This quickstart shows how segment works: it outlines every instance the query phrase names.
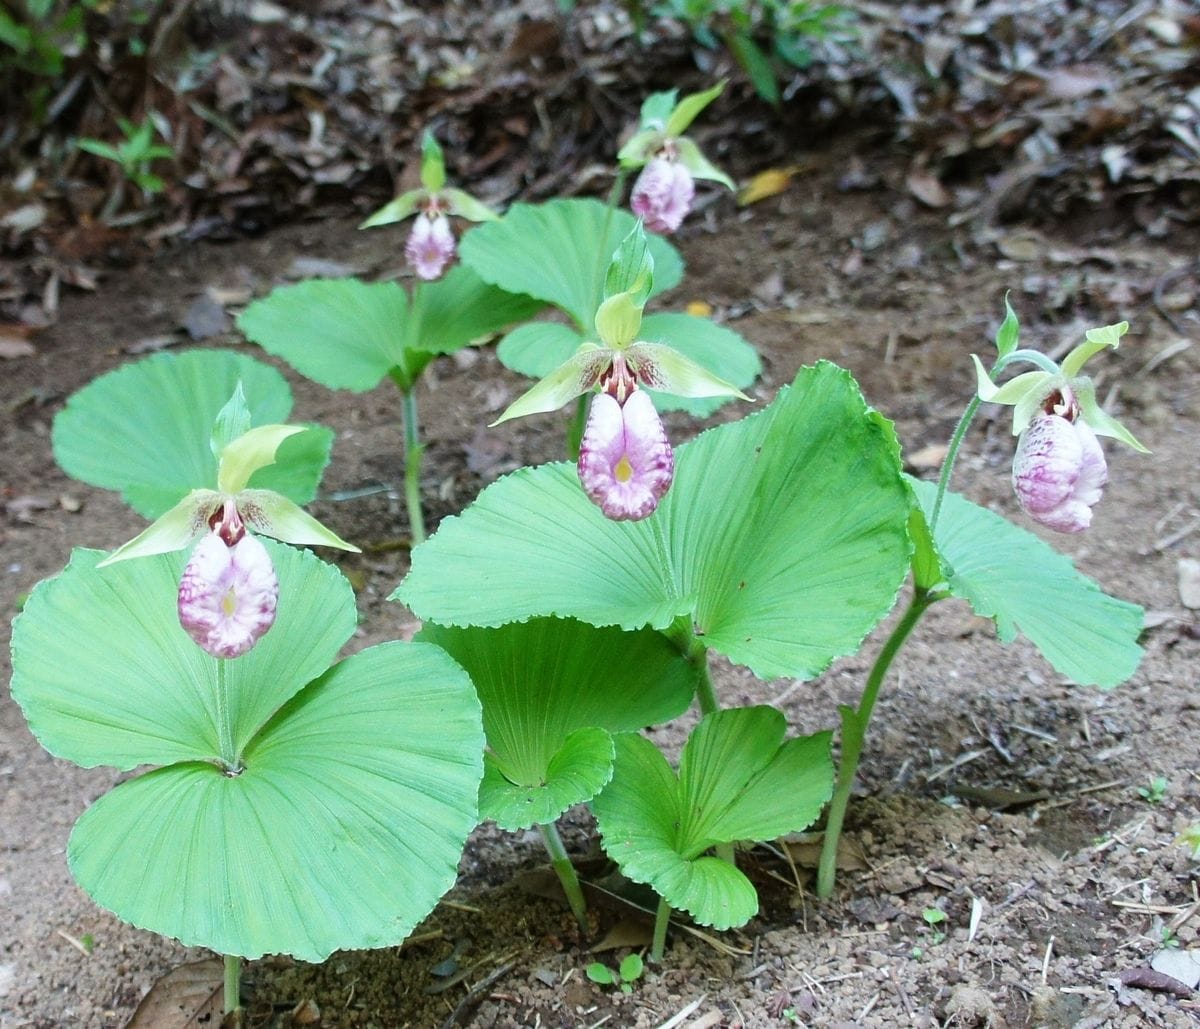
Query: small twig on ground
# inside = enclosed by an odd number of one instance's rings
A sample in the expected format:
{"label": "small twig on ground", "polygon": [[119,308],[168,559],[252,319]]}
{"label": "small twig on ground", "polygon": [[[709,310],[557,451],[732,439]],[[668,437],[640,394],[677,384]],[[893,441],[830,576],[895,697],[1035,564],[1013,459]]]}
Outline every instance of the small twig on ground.
{"label": "small twig on ground", "polygon": [[706,998],[706,993],[702,995],[687,1005],[669,1019],[660,1024],[656,1029],[674,1029],[681,1024],[687,1018],[703,1003]]}
{"label": "small twig on ground", "polygon": [[462,1020],[471,1010],[481,1002],[494,984],[502,978],[515,966],[515,962],[509,961],[500,966],[478,983],[470,988],[467,993],[448,1017],[441,1025],[441,1029],[451,1029],[455,1026],[465,1024]]}

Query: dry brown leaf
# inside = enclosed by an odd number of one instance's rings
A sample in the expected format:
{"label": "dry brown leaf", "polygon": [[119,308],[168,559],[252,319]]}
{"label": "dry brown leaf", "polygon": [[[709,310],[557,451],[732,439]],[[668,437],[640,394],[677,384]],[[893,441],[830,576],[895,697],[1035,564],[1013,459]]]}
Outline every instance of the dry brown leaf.
{"label": "dry brown leaf", "polygon": [[199,1029],[203,1027],[220,1025],[222,1010],[223,976],[223,962],[219,959],[211,958],[178,966],[157,981],[138,1006],[126,1029]]}
{"label": "dry brown leaf", "polygon": [[932,444],[919,449],[905,456],[905,465],[914,472],[931,471],[940,468],[948,450],[948,446],[944,444]]}
{"label": "dry brown leaf", "polygon": [[1181,558],[1178,562],[1177,570],[1178,574],[1178,588],[1181,601],[1184,606],[1190,609],[1200,609],[1200,561],[1190,558]]}
{"label": "dry brown leaf", "polygon": [[1037,235],[1030,233],[1012,233],[999,239],[996,244],[998,249],[1003,256],[1011,260],[1023,262],[1038,260],[1042,255],[1044,248],[1043,240]]}
{"label": "dry brown leaf", "polygon": [[934,174],[927,169],[921,168],[914,168],[909,173],[906,180],[907,187],[912,195],[927,206],[935,209],[945,207],[952,203],[952,197]]}
{"label": "dry brown leaf", "polygon": [[738,196],[738,205],[744,207],[782,193],[788,189],[795,174],[800,170],[799,166],[793,165],[788,167],[767,169],[754,175],[749,183],[740,190]]}
{"label": "dry brown leaf", "polygon": [[652,923],[647,919],[625,919],[615,923],[605,936],[591,948],[592,954],[627,947],[640,947],[649,945],[652,941]]}
{"label": "dry brown leaf", "polygon": [[13,359],[31,356],[37,353],[35,347],[17,331],[4,327],[0,327],[0,359]]}

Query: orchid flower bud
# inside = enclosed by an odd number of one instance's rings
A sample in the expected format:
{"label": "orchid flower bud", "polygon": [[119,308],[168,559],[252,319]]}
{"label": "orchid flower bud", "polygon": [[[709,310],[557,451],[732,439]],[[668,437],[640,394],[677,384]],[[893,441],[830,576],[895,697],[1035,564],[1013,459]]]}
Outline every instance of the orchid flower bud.
{"label": "orchid flower bud", "polygon": [[643,218],[646,228],[661,233],[676,231],[690,210],[695,191],[693,176],[682,162],[658,155],[651,159],[642,170],[634,186],[631,198],[631,206],[634,213]]}
{"label": "orchid flower bud", "polygon": [[636,389],[622,403],[610,394],[601,393],[594,397],[581,443],[578,464],[579,476],[587,496],[612,520],[639,520],[651,515],[671,485],[674,471],[673,453],[663,425],[647,392]]}
{"label": "orchid flower bud", "polygon": [[432,281],[440,278],[456,254],[456,243],[447,217],[443,214],[422,213],[417,216],[405,247],[405,257],[418,276],[425,281]]}
{"label": "orchid flower bud", "polygon": [[178,613],[181,624],[190,637],[206,652],[217,658],[234,658],[250,650],[275,622],[279,585],[268,552],[259,540],[248,534],[229,547],[215,530],[203,537],[196,547],[185,568],[178,591]]}
{"label": "orchid flower bud", "polygon": [[1067,533],[1081,532],[1090,525],[1092,517],[1091,507],[1100,500],[1107,477],[1107,466],[1101,446],[1093,429],[1082,419],[1071,420],[1061,414],[1044,412],[1037,415],[1021,433],[1014,459],[1012,476],[1014,488],[1022,509],[1034,520],[1055,531]]}

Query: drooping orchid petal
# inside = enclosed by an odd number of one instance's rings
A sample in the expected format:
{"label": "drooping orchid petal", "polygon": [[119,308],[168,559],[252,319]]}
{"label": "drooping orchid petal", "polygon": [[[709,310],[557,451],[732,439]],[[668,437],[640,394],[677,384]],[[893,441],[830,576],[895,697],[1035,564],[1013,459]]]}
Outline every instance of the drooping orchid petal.
{"label": "drooping orchid petal", "polygon": [[135,537],[119,547],[97,566],[102,567],[122,560],[178,551],[186,548],[206,530],[208,518],[223,504],[223,494],[212,490],[194,489],[182,500]]}
{"label": "drooping orchid petal", "polygon": [[290,544],[326,546],[356,552],[358,548],[343,540],[289,499],[278,493],[268,490],[246,489],[237,496],[238,509],[248,525],[256,532]]}
{"label": "drooping orchid petal", "polygon": [[1012,476],[1014,488],[1022,509],[1037,522],[1056,531],[1067,533],[1081,532],[1091,524],[1092,508],[1101,499],[1103,487],[1107,481],[1107,467],[1101,446],[1093,430],[1082,420],[1071,421],[1057,414],[1044,413],[1034,418],[1021,435],[1014,459]]}
{"label": "drooping orchid petal", "polygon": [[621,404],[607,393],[598,394],[593,400],[580,448],[578,472],[587,496],[600,507],[606,517],[615,520],[639,520],[651,515],[671,485],[674,469],[673,453],[664,428],[650,398],[644,391],[636,390]]}
{"label": "drooping orchid petal", "polygon": [[456,254],[456,243],[447,217],[443,214],[431,215],[424,213],[417,216],[405,247],[405,257],[418,276],[425,281],[432,281],[440,278]]}
{"label": "drooping orchid petal", "polygon": [[660,233],[673,232],[677,230],[690,209],[695,192],[693,175],[681,162],[656,156],[646,164],[634,186],[631,198],[632,211],[643,218],[647,228]]}
{"label": "drooping orchid petal", "polygon": [[721,378],[678,351],[664,344],[638,341],[625,349],[624,356],[638,382],[645,387],[679,396],[693,398],[720,396],[732,396],[747,401],[752,399],[731,383]]}
{"label": "drooping orchid petal", "polygon": [[178,613],[181,624],[190,637],[209,654],[221,658],[234,658],[250,650],[274,623],[279,591],[279,584],[267,551],[253,535],[245,535],[233,546],[227,546],[215,532],[207,535],[198,543],[184,570],[178,593]]}

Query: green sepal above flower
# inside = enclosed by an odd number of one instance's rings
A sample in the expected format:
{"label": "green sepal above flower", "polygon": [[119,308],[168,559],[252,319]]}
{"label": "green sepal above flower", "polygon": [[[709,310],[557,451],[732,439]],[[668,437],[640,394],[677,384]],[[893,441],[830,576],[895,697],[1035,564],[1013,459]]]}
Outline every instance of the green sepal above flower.
{"label": "green sepal above flower", "polygon": [[[1077,402],[1081,419],[1098,435],[1114,438],[1141,452],[1149,452],[1123,425],[1100,408],[1092,380],[1081,373],[1084,364],[1094,355],[1109,347],[1116,349],[1129,326],[1126,321],[1086,331],[1084,342],[1072,349],[1058,366],[1040,353],[1015,349],[1018,329],[1015,316],[1006,301],[1006,318],[996,338],[1000,359],[992,373],[988,372],[977,356],[972,355],[977,377],[977,395],[982,401],[1014,407],[1012,434],[1019,435],[1030,425],[1048,399],[1058,392],[1067,391]],[[1009,364],[1021,360],[1027,360],[1040,366],[1037,370],[1025,372],[1000,386],[991,377]]]}

